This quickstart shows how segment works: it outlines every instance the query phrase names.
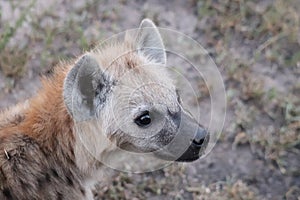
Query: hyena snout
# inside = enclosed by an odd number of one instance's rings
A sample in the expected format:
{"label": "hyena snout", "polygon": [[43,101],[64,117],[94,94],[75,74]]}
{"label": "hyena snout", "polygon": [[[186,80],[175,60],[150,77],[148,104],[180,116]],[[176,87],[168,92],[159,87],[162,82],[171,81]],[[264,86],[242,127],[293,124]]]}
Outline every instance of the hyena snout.
{"label": "hyena snout", "polygon": [[167,145],[160,151],[158,152],[158,156],[166,160],[175,160],[181,162],[190,162],[198,159],[204,152],[207,146],[209,139],[209,135],[208,131],[201,126],[191,115],[183,110],[180,116],[180,123],[175,135],[171,142]]}
{"label": "hyena snout", "polygon": [[207,130],[200,125],[199,124],[190,114],[183,112],[182,117],[181,125],[180,126],[179,135],[181,135],[178,139],[182,141],[180,145],[184,145],[186,146],[185,150],[182,154],[176,161],[193,161],[198,159],[204,152],[206,148],[209,141],[209,134]]}
{"label": "hyena snout", "polygon": [[187,162],[197,160],[203,153],[206,148],[207,145],[209,140],[209,133],[203,128],[199,126],[195,133],[195,137],[192,139],[190,144],[186,150],[184,152],[176,161],[183,162]]}

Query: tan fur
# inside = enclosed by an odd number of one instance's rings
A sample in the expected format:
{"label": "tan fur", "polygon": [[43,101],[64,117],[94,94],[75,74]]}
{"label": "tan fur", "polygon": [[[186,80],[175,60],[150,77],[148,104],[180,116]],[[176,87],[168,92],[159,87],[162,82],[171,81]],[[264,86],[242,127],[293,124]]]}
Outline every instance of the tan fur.
{"label": "tan fur", "polygon": [[[47,193],[49,199],[77,199],[92,198],[87,196],[88,189],[85,184],[93,175],[100,164],[89,153],[81,143],[74,131],[75,127],[73,121],[68,113],[62,97],[64,79],[75,62],[55,67],[52,77],[42,78],[42,87],[37,94],[27,102],[20,104],[1,113],[0,118],[0,199],[44,199]],[[132,46],[127,42],[120,44],[116,44],[105,47],[105,50],[101,49],[97,49],[91,53],[98,61],[101,67],[105,66],[104,70],[114,77],[119,77],[131,69],[141,75],[135,84],[155,77],[158,74],[149,73],[143,69],[136,67],[144,63],[146,58],[139,57],[131,48]],[[93,149],[99,153],[109,151],[111,144],[105,143],[101,138],[91,134],[84,137]],[[99,131],[100,121],[94,123],[82,124],[76,126],[77,131],[84,134]],[[131,85],[132,80],[128,80]]]}
{"label": "tan fur", "polygon": [[0,175],[0,199],[46,199],[46,195],[51,199],[69,199],[74,198],[78,199],[83,198],[86,192],[83,185],[81,185],[80,174],[75,165],[74,144],[73,122],[68,114],[63,102],[62,91],[63,81],[67,72],[70,68],[66,66],[62,67],[57,67],[52,78],[42,80],[43,86],[36,96],[24,104],[21,104],[2,113],[0,119]]}
{"label": "tan fur", "polygon": [[[171,141],[175,136],[178,124],[174,123],[174,117],[181,109],[178,103],[175,88],[164,67],[158,66],[154,59],[140,51],[136,51],[137,47],[134,40],[127,35],[124,42],[111,44],[102,46],[88,53],[90,59],[95,60],[91,65],[99,66],[102,73],[114,80],[118,80],[118,85],[113,88],[109,88],[106,99],[101,111],[97,110],[97,117],[82,122],[74,121],[68,102],[74,102],[64,95],[67,87],[68,91],[73,91],[73,81],[66,84],[66,80],[73,80],[71,75],[81,57],[74,61],[62,64],[54,68],[53,76],[42,78],[42,86],[36,95],[27,101],[0,113],[0,200],[17,199],[62,199],[66,200],[92,199],[91,187],[95,181],[100,179],[96,177],[103,172],[103,165],[98,161],[113,154],[117,146],[128,145],[135,146],[141,153],[159,149],[163,145]],[[151,127],[146,130],[133,123],[138,110],[147,105],[155,107],[161,118],[157,118],[157,124],[164,119],[168,121],[161,127]],[[148,139],[142,139],[139,135],[151,133],[149,132],[160,133]],[[156,42],[161,40],[156,29],[153,33],[156,38]],[[152,22],[145,20],[144,24],[152,26]],[[132,137],[126,133],[138,134],[138,137]],[[160,59],[164,62],[164,56],[161,55]],[[124,125],[121,130],[118,123]],[[82,101],[77,109],[81,109]]]}

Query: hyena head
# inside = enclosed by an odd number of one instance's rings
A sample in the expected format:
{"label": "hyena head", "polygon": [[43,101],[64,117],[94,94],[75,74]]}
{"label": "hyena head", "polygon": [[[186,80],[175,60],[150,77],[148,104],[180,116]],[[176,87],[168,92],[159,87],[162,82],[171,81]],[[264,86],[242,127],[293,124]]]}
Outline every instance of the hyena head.
{"label": "hyena head", "polygon": [[[134,36],[129,37],[126,33],[124,41],[95,50],[84,55],[76,62],[66,77],[64,85],[64,100],[69,112],[78,126],[77,134],[81,134],[80,138],[86,141],[89,148],[94,150],[98,156],[116,147],[133,152],[152,152],[155,156],[164,160],[191,161],[198,159],[208,143],[208,135],[205,129],[186,111],[182,108],[179,95],[173,82],[169,76],[166,67],[166,54],[162,40],[158,30],[151,20],[145,18]],[[110,144],[103,144],[103,138],[99,140],[103,135],[107,138]]]}

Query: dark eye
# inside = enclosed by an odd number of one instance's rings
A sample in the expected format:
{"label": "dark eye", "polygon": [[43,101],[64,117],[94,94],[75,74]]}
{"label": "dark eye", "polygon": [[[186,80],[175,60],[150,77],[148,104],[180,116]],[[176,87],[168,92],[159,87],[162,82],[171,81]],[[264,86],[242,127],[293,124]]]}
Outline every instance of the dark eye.
{"label": "dark eye", "polygon": [[149,111],[144,111],[146,112],[143,112],[140,116],[135,119],[135,123],[139,126],[141,127],[145,127],[149,125],[151,122],[151,118],[149,114]]}

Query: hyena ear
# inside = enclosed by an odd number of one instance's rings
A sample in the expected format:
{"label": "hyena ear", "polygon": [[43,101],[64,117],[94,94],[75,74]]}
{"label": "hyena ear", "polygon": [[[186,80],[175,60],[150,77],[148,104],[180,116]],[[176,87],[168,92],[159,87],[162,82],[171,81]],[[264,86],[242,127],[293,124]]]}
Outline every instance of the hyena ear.
{"label": "hyena ear", "polygon": [[69,112],[75,121],[83,121],[91,119],[96,117],[96,110],[101,108],[105,102],[107,93],[110,89],[109,79],[105,76],[97,62],[90,54],[86,54],[77,61],[74,66],[67,75],[65,79],[63,91],[64,101],[67,108]]}
{"label": "hyena ear", "polygon": [[164,45],[160,34],[155,24],[149,19],[143,19],[138,30],[136,41],[138,52],[150,58],[155,60],[157,63],[165,65],[166,63],[166,54]]}

